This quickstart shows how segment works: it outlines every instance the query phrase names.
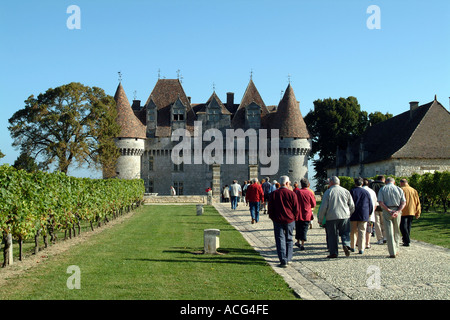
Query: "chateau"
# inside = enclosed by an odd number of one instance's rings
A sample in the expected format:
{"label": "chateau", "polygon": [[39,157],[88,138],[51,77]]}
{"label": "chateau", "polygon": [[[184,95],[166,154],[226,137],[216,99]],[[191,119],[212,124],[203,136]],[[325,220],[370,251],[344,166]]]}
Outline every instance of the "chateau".
{"label": "chateau", "polygon": [[[307,177],[308,157],[311,147],[311,138],[300,111],[299,104],[295,97],[293,87],[289,84],[278,106],[266,106],[251,78],[240,103],[235,103],[232,91],[227,93],[226,101],[222,102],[214,91],[206,102],[193,104],[186,94],[179,79],[159,79],[144,105],[137,99],[131,105],[120,82],[114,96],[118,112],[117,121],[121,128],[120,135],[114,140],[121,153],[116,166],[117,178],[128,179],[140,178],[144,180],[147,193],[170,194],[170,186],[174,187],[178,195],[205,195],[205,188],[211,188],[216,199],[220,194],[223,186],[232,184],[233,179],[241,184],[246,180],[256,177],[260,180],[267,176],[276,181],[282,175],[288,175],[292,181],[299,181],[302,177]],[[200,156],[203,161],[193,161],[176,164],[173,160],[173,151],[182,142],[173,134],[181,129],[185,131],[185,136],[194,137],[187,142],[191,145],[192,154],[200,151]],[[229,132],[244,136],[245,146],[240,145],[232,136],[231,142],[234,147],[230,156],[229,143]],[[220,142],[207,138],[210,131],[222,133]],[[213,162],[201,156],[204,152],[212,155]],[[256,135],[258,143],[251,139],[250,134]],[[270,169],[275,170],[269,174],[263,174]],[[211,145],[216,146],[215,150],[211,151]]]}

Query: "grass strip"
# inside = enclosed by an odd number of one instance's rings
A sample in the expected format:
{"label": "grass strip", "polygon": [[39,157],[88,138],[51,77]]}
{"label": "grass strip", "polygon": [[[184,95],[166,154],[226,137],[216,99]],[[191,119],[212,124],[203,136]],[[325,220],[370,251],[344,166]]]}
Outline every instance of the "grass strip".
{"label": "grass strip", "polygon": [[[0,300],[9,299],[41,299],[126,300],[130,299],[163,300],[279,300],[298,299],[284,281],[245,240],[212,206],[205,206],[203,215],[197,217],[195,205],[176,206],[164,205],[142,206],[132,217],[108,230],[93,236],[87,241],[68,251],[48,259],[43,264],[7,281],[0,292]],[[211,228],[221,229],[219,255],[208,255],[200,254],[203,248],[203,230]],[[67,273],[68,267],[74,265],[80,268],[80,289],[69,289],[67,283],[73,273]]]}

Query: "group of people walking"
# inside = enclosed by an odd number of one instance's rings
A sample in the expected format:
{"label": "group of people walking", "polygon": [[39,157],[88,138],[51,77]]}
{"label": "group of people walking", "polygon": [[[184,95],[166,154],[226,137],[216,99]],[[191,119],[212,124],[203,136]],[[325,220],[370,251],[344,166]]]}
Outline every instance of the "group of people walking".
{"label": "group of people walking", "polygon": [[[403,241],[403,246],[410,246],[411,219],[420,217],[421,209],[418,192],[410,186],[405,178],[400,181],[400,187],[395,185],[395,179],[378,176],[376,181],[360,178],[354,178],[355,187],[350,191],[340,186],[340,179],[335,176],[328,180],[328,188],[323,196],[317,217],[319,225],[325,228],[326,234],[327,248],[329,252],[328,258],[338,258],[340,237],[343,250],[347,257],[352,252],[363,254],[365,250],[370,248],[370,238],[373,230],[377,236],[377,244],[387,243],[389,258],[395,258],[398,254],[401,236]],[[255,178],[245,183],[242,188],[235,180],[227,190],[235,197],[231,204],[232,209],[236,209],[238,196],[243,196],[246,203],[249,207],[252,224],[258,223],[260,210],[268,214],[273,223],[276,246],[281,267],[286,267],[292,259],[294,242],[294,229],[296,244],[301,250],[305,250],[305,243],[307,239],[307,232],[314,217],[313,213],[316,203],[314,192],[310,189],[308,180],[305,178],[300,181],[300,187],[296,182],[292,187],[288,176],[281,176],[279,182],[275,181],[271,184],[269,177],[260,182]]]}
{"label": "group of people walking", "polygon": [[395,178],[380,176],[371,184],[368,179],[355,178],[355,187],[350,191],[340,186],[339,177],[333,177],[329,179],[328,190],[324,193],[318,213],[318,223],[325,227],[327,239],[327,245],[329,252],[328,258],[336,258],[338,254],[338,245],[340,236],[345,255],[349,256],[351,252],[355,252],[357,245],[359,254],[363,254],[365,249],[370,248],[370,235],[374,226],[378,244],[387,243],[389,258],[395,258],[398,254],[401,236],[403,240],[403,246],[410,246],[410,240],[411,222],[413,217],[419,218],[421,209],[418,192],[408,185],[406,178],[400,181],[401,187],[395,185]]}
{"label": "group of people walking", "polygon": [[[256,177],[245,183],[241,191],[246,203],[249,207],[251,218],[251,224],[259,223],[260,210],[264,214],[268,213],[269,217],[273,222],[274,226],[274,231],[278,256],[283,267],[292,259],[294,240],[294,229],[295,231],[296,245],[300,247],[300,250],[305,250],[304,244],[307,239],[307,232],[314,217],[312,211],[316,204],[314,192],[309,188],[310,184],[307,178],[301,179],[300,188],[296,182],[292,187],[288,176],[281,176],[279,183],[275,180],[271,184],[268,176],[260,182]],[[232,186],[237,184],[236,189],[239,190],[237,181],[233,181],[233,184],[228,189],[231,196],[232,190]],[[236,207],[232,203],[231,207],[234,211]]]}

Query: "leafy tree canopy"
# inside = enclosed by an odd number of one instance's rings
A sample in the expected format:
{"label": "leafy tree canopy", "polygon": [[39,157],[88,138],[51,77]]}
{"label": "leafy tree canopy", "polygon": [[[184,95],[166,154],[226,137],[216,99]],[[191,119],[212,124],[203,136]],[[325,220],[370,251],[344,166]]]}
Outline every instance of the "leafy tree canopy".
{"label": "leafy tree canopy", "polygon": [[326,181],[326,169],[335,164],[336,154],[337,147],[342,148],[346,148],[347,144],[364,133],[368,126],[385,120],[393,116],[387,113],[383,114],[380,112],[368,113],[362,110],[356,98],[351,96],[347,98],[332,99],[332,98],[314,100],[314,109],[309,112],[304,118],[312,137],[312,144],[311,157],[318,156],[313,162],[316,173],[314,177],[320,187],[324,186]]}
{"label": "leafy tree canopy", "polygon": [[39,168],[35,161],[35,159],[25,152],[24,152],[19,155],[19,156],[15,161],[13,167],[18,170],[22,169],[28,172],[33,173],[31,172],[36,172]]}
{"label": "leafy tree canopy", "polygon": [[9,120],[10,125],[8,128],[13,139],[13,145],[38,161],[39,166],[46,170],[53,162],[59,171],[66,173],[72,164],[77,162],[80,167],[83,163],[88,163],[89,167],[112,169],[119,155],[112,138],[118,135],[120,129],[116,121],[117,114],[114,98],[106,94],[102,88],[84,86],[80,83],[73,82],[56,88],[51,88],[36,98],[32,94],[25,102],[25,107],[17,111]]}

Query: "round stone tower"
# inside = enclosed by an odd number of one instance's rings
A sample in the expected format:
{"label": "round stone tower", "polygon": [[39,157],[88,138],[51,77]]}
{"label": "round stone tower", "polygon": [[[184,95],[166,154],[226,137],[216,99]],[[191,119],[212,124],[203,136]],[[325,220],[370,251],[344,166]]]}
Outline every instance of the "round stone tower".
{"label": "round stone tower", "polygon": [[299,181],[304,177],[308,178],[308,158],[311,148],[311,137],[301,114],[298,101],[296,99],[293,89],[289,83],[282,99],[279,104],[276,112],[269,126],[273,129],[279,129],[279,166],[278,177],[273,177],[276,179],[283,175],[289,176],[291,182]]}
{"label": "round stone tower", "polygon": [[115,144],[120,150],[120,156],[116,165],[116,177],[122,179],[141,179],[141,157],[144,153],[145,147],[146,132],[145,125],[137,118],[132,109],[126,95],[121,83],[119,84],[114,97],[116,104],[118,115],[116,120],[121,127],[121,131],[118,137],[115,138]]}

